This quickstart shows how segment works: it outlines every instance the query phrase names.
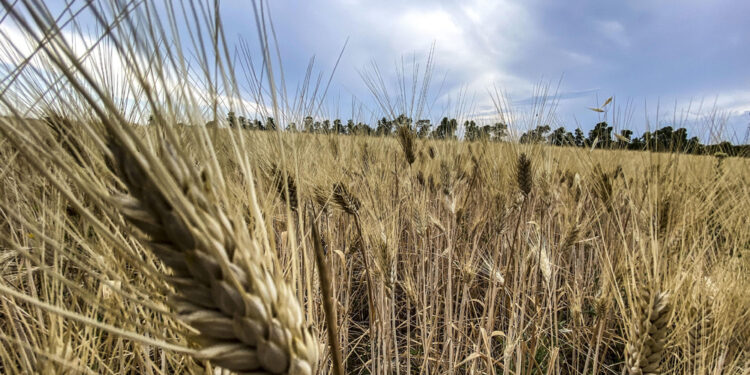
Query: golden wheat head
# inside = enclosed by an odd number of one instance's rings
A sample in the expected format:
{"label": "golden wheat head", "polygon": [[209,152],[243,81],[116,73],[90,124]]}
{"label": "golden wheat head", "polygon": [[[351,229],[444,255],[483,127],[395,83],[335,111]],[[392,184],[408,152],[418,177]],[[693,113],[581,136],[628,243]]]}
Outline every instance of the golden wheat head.
{"label": "golden wheat head", "polygon": [[646,289],[637,302],[638,319],[631,325],[630,337],[626,346],[626,359],[627,373],[631,375],[660,374],[660,364],[667,339],[667,326],[670,316],[670,294],[665,292],[654,293]]}
{"label": "golden wheat head", "polygon": [[[257,243],[242,235],[219,207],[211,204],[205,191],[192,181],[186,164],[167,151],[161,156],[166,162],[168,171],[182,189],[181,204],[167,199],[160,183],[152,178],[129,150],[115,142],[110,146],[117,166],[117,172],[128,188],[128,194],[119,198],[122,213],[130,223],[142,230],[149,237],[145,244],[174,272],[168,279],[175,291],[171,301],[180,319],[199,332],[197,359],[210,361],[216,365],[237,372],[257,372],[271,374],[313,374],[318,357],[317,337],[305,326],[301,307],[290,287],[274,269],[272,259],[261,251]],[[242,267],[233,254],[240,249],[248,255],[249,263]]]}

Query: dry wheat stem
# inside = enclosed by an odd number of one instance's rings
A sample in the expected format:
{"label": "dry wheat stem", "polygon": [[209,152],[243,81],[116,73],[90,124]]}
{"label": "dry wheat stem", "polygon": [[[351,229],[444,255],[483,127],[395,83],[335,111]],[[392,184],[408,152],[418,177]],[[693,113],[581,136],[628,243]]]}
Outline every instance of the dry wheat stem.
{"label": "dry wheat stem", "polygon": [[[76,373],[83,373],[96,375],[97,373],[88,368],[74,365],[76,364],[70,363],[69,359],[59,357],[59,356],[31,345],[25,340],[21,340],[17,338],[11,337],[4,334],[0,333],[0,341],[4,340],[17,346],[23,348],[23,350],[33,352],[35,355],[47,358],[47,362],[53,362],[57,364],[61,367],[67,368],[76,371]],[[35,369],[41,368],[43,374],[45,369],[44,364],[40,364],[38,360]]]}
{"label": "dry wheat stem", "polygon": [[0,293],[8,295],[38,307],[51,313],[95,327],[102,330],[146,345],[150,345],[179,353],[192,354],[196,354],[196,351],[186,347],[169,343],[144,336],[137,333],[128,331],[102,323],[98,321],[66,310],[39,300],[34,297],[20,293],[5,285],[0,284]]}
{"label": "dry wheat stem", "polygon": [[344,375],[343,360],[338,338],[338,328],[337,317],[333,292],[331,288],[332,283],[331,274],[325,259],[324,251],[315,220],[316,215],[313,213],[310,220],[312,233],[312,237],[316,262],[318,269],[321,290],[328,334],[328,339],[333,363],[332,366],[334,374],[339,375]]}

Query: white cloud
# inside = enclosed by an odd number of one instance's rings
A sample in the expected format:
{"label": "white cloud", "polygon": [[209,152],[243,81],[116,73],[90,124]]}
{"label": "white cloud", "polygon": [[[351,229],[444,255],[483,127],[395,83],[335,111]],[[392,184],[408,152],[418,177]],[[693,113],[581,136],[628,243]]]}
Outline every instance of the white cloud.
{"label": "white cloud", "polygon": [[[395,76],[394,63],[403,57],[410,59],[415,52],[417,61],[423,68],[427,52],[434,43],[436,69],[433,83],[435,91],[446,73],[447,84],[443,91],[443,95],[455,97],[460,90],[477,94],[477,98],[487,98],[486,90],[496,84],[507,91],[525,95],[534,83],[513,74],[509,66],[520,60],[539,30],[524,4],[508,0],[495,1],[477,0],[455,3],[423,1],[409,2],[394,1],[368,2],[343,0],[330,2],[324,6],[295,4],[293,8],[280,8],[274,14],[283,18],[275,23],[296,21],[294,37],[299,38],[321,59],[331,58],[331,45],[343,40],[339,35],[350,36],[344,59],[346,66],[338,71],[335,79],[346,87],[363,87],[356,70],[365,68],[374,58],[385,75]],[[314,15],[318,12],[340,22],[331,23]],[[282,40],[282,50],[292,48]],[[281,9],[286,9],[292,13],[282,14]],[[351,89],[361,95],[361,90]]]}
{"label": "white cloud", "polygon": [[[0,24],[0,89],[5,90],[11,76],[16,78],[6,94],[19,99],[12,103],[16,110],[29,114],[39,109],[46,109],[45,102],[55,108],[65,107],[66,103],[58,100],[59,95],[76,95],[73,88],[57,67],[48,59],[43,51],[37,51],[33,58],[29,59],[37,45],[30,36],[12,22]],[[137,53],[129,59],[120,53],[108,39],[97,42],[98,37],[68,30],[62,30],[62,37],[85,69],[101,89],[111,96],[116,105],[123,104],[122,112],[134,116],[128,120],[144,123],[150,112],[146,98],[141,91],[141,85],[134,75],[134,71],[147,72],[149,58]],[[211,111],[210,96],[204,84],[194,84],[205,80],[201,72],[190,70],[190,78],[179,75],[167,65],[163,79],[151,75],[147,78],[159,101],[165,92],[171,92],[173,100],[179,96],[176,106],[185,106],[190,101],[182,95],[191,95],[196,101],[197,107],[193,113],[178,110],[176,115],[192,117],[188,121],[197,121],[200,116]],[[217,97],[220,119],[232,107],[239,113],[255,117],[271,116],[274,110],[268,106],[245,98],[236,98],[221,93]],[[15,70],[28,58],[28,64],[20,71]],[[77,109],[78,101],[72,101],[70,109]],[[54,90],[47,90],[54,82]],[[187,121],[185,117],[177,121]],[[128,63],[135,59],[135,64]]]}
{"label": "white cloud", "polygon": [[625,48],[629,47],[631,43],[627,35],[625,28],[621,22],[613,20],[608,20],[604,21],[596,21],[598,31],[605,37],[614,42],[619,46]]}
{"label": "white cloud", "polygon": [[[338,107],[347,107],[351,93],[370,109],[376,108],[358,73],[374,58],[391,89],[396,90],[394,62],[411,59],[413,53],[423,68],[431,44],[435,43],[435,73],[432,86],[435,93],[445,77],[442,98],[433,111],[434,116],[449,115],[461,94],[468,100],[477,96],[472,108],[484,113],[493,108],[487,90],[496,86],[515,100],[528,98],[542,76],[554,83],[564,74],[561,91],[581,92],[596,87],[601,98],[612,94],[632,98],[636,105],[655,98],[712,97],[720,93],[718,105],[735,114],[749,109],[745,69],[739,62],[747,60],[749,50],[741,48],[744,36],[750,34],[744,15],[750,5],[724,0],[709,4],[698,1],[681,2],[671,1],[601,2],[586,0],[563,4],[501,0],[469,0],[458,2],[423,0],[402,1],[324,0],[317,2],[300,2],[296,0],[266,2],[272,8],[275,30],[278,36],[290,94],[302,79],[308,58],[316,54],[316,67],[330,72],[346,37],[349,42],[327,98],[341,98]],[[224,22],[230,30],[226,36],[231,45],[234,35],[243,34],[250,41],[257,41],[252,14],[244,0],[222,2]],[[597,105],[596,93],[562,100],[559,112],[566,120],[578,116],[585,128],[597,121],[586,107]]]}
{"label": "white cloud", "polygon": [[588,65],[593,63],[594,59],[589,55],[576,52],[572,51],[564,51],[563,54],[570,59],[569,60],[575,64],[582,65]]}

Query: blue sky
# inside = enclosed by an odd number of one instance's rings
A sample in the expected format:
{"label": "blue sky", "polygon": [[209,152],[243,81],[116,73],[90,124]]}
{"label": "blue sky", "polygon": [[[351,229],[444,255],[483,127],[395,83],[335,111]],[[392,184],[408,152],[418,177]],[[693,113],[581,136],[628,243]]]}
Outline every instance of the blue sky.
{"label": "blue sky", "polygon": [[[632,119],[625,126],[643,131],[648,116],[652,127],[656,121],[656,106],[660,105],[659,126],[672,121],[675,106],[680,114],[690,109],[694,132],[707,139],[709,131],[699,113],[707,114],[715,103],[730,117],[723,136],[744,138],[750,116],[750,2],[722,0],[559,1],[477,0],[459,1],[391,1],[328,0],[314,1],[274,0],[270,6],[288,81],[300,80],[310,57],[315,56],[316,66],[324,72],[330,72],[345,41],[349,40],[329,93],[329,99],[346,108],[352,95],[376,108],[360,74],[374,58],[384,76],[393,80],[396,76],[395,63],[404,56],[424,62],[431,45],[435,42],[435,66],[432,90],[439,103],[455,103],[460,89],[473,103],[472,110],[480,112],[494,109],[487,90],[496,87],[506,92],[521,111],[532,95],[535,83],[550,82],[554,90],[560,78],[558,120],[567,127],[590,128],[597,120],[598,114],[587,109],[614,95],[624,114],[628,101]],[[223,2],[223,12],[229,40],[239,35],[255,37],[252,11],[244,0]],[[431,115],[437,117],[450,112],[451,104],[434,107]]]}
{"label": "blue sky", "polygon": [[[324,116],[352,118],[352,97],[365,111],[354,116],[366,121],[383,115],[361,75],[372,71],[370,63],[376,62],[391,92],[396,91],[397,61],[414,59],[423,66],[434,44],[434,73],[429,96],[430,110],[422,116],[435,120],[444,116],[475,115],[490,122],[497,113],[489,92],[497,89],[507,94],[517,113],[529,116],[538,84],[549,84],[557,92],[558,104],[553,126],[592,128],[602,115],[589,110],[614,95],[617,112],[615,127],[633,129],[636,133],[673,123],[673,117],[686,118],[689,132],[708,142],[720,138],[743,142],[750,120],[750,0],[666,0],[600,1],[484,0],[448,1],[272,0],[269,4],[290,93],[302,81],[309,59],[314,56],[317,70],[327,79],[346,40],[349,40],[328,92]],[[257,47],[255,19],[249,0],[224,0],[220,5],[228,43],[235,45],[241,36]],[[714,103],[721,111],[717,117],[727,121],[712,121],[726,126],[709,125]],[[53,11],[64,3],[58,0],[50,2]]]}

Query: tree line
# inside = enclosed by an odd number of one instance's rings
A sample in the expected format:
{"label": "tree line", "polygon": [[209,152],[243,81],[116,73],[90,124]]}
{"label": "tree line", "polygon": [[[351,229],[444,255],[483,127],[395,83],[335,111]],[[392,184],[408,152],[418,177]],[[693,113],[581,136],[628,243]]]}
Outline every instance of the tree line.
{"label": "tree line", "polygon": [[[299,132],[351,135],[387,136],[394,136],[399,126],[406,126],[413,130],[418,138],[447,139],[457,139],[456,133],[460,124],[455,118],[451,119],[445,117],[434,127],[430,119],[420,119],[415,122],[405,115],[401,115],[391,121],[384,117],[378,120],[374,127],[362,122],[355,122],[351,118],[344,124],[341,119],[329,120],[315,120],[309,116],[304,118],[302,124],[292,122],[287,126],[286,131]],[[508,126],[501,123],[496,123],[492,125],[477,126],[474,121],[467,121],[463,124],[466,130],[465,139],[472,141],[483,139],[494,141],[502,141],[508,134]],[[235,116],[234,112],[229,112],[226,120],[229,128],[239,128],[251,130],[275,130],[276,126],[272,117],[268,117],[264,123],[258,119],[250,120],[242,116]]]}
{"label": "tree line", "polygon": [[[578,127],[571,132],[560,126],[554,130],[548,125],[541,125],[522,134],[518,141],[525,144],[544,143],[556,146],[608,149],[639,150],[648,150],[658,152],[672,152],[692,154],[713,154],[721,152],[731,156],[739,156],[750,157],[750,145],[734,145],[727,141],[706,146],[695,136],[690,137],[686,129],[666,126],[654,131],[647,131],[637,137],[632,130],[624,129],[618,133],[606,122],[598,122],[587,134]],[[455,118],[444,117],[438,124],[433,125],[429,119],[422,119],[415,121],[405,115],[401,115],[391,120],[384,117],[378,120],[374,127],[368,124],[350,119],[344,123],[341,119],[329,120],[316,120],[309,116],[305,117],[301,124],[289,123],[286,130],[296,132],[377,136],[394,136],[399,126],[407,127],[414,132],[417,138],[448,139],[458,139],[457,134],[459,123]],[[472,119],[463,122],[464,134],[463,139],[467,141],[505,141],[509,134],[507,125],[501,122],[488,125],[478,125]],[[248,119],[242,116],[235,116],[235,112],[229,112],[226,119],[228,127],[255,130],[276,130],[276,124],[273,118],[269,117],[264,121]]]}
{"label": "tree line", "polygon": [[641,150],[647,150],[657,152],[667,152],[693,154],[709,154],[724,153],[730,156],[739,156],[750,157],[750,145],[735,145],[726,141],[716,144],[706,145],[701,143],[699,138],[695,136],[690,137],[686,128],[681,127],[676,129],[671,126],[664,126],[654,131],[647,131],[638,136],[634,136],[634,132],[628,129],[624,129],[615,134],[613,127],[606,122],[599,122],[586,134],[578,127],[571,133],[561,126],[553,130],[547,125],[541,125],[521,135],[519,142],[524,143],[540,143],[544,142],[557,146],[567,146],[606,149]]}

